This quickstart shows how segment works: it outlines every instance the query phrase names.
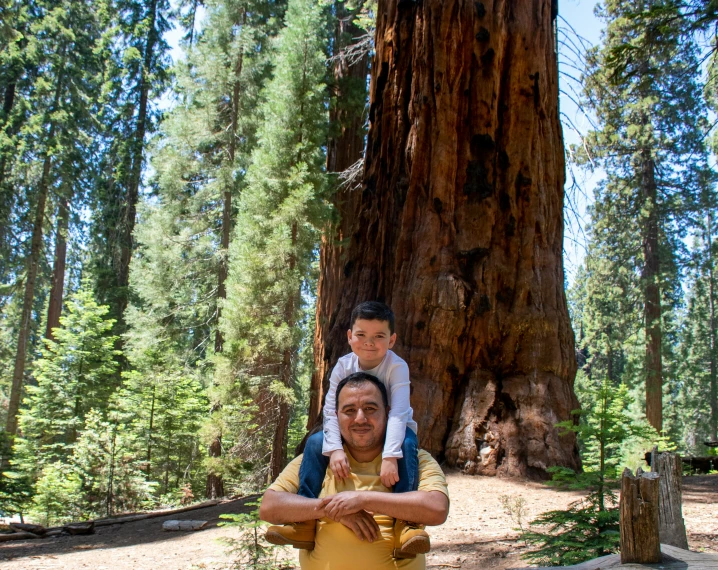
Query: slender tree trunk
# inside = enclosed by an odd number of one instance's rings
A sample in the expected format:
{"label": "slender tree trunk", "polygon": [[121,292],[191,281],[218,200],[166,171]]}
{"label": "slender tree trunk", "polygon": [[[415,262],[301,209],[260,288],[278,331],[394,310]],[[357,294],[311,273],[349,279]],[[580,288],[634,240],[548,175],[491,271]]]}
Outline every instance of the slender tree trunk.
{"label": "slender tree trunk", "polygon": [[[43,243],[43,227],[52,161],[52,156],[48,147],[45,152],[42,173],[38,189],[38,197],[31,241],[30,255],[27,261],[27,271],[16,355],[14,366],[12,384],[8,407],[6,430],[9,434],[14,436],[17,432],[17,417],[22,391],[31,318],[35,286]],[[58,109],[63,88],[64,76],[64,46],[61,50],[63,64],[58,71],[53,103],[51,108],[53,112]],[[51,122],[47,138],[47,146],[51,145],[53,140],[56,127],[55,123]]]}
{"label": "slender tree trunk", "polygon": [[[38,198],[31,242],[31,248],[28,262],[22,311],[18,337],[18,343],[13,373],[12,387],[8,407],[6,431],[13,436],[17,433],[17,417],[22,391],[31,318],[35,287],[42,247],[42,240],[43,226],[48,190],[48,180],[51,168],[52,158],[48,151],[45,157],[43,167],[43,171],[38,190]],[[51,127],[51,139],[53,129]]]}
{"label": "slender tree trunk", "polygon": [[[284,468],[287,461],[287,443],[290,414],[290,408],[285,398],[281,396],[274,396],[275,400],[279,398],[277,419],[275,427],[272,450],[270,460],[270,474],[271,480],[275,480]],[[280,380],[285,387],[289,388],[293,385],[294,367],[293,356],[296,348],[293,344],[284,349],[280,372]],[[284,313],[284,319],[289,329],[293,330],[296,325],[295,316],[295,311],[299,303],[300,290],[297,294],[289,297]],[[298,232],[297,222],[294,222],[291,229],[291,235],[292,251],[296,251]],[[289,273],[294,272],[296,265],[296,256],[293,252],[289,260]]]}
{"label": "slender tree trunk", "polygon": [[[565,298],[562,261],[564,158],[558,110],[558,83],[551,0],[478,2],[465,0],[426,0],[422,3],[386,0],[379,3],[371,87],[370,124],[359,213],[337,287],[342,293],[331,321],[319,322],[329,369],[347,349],[345,333],[351,310],[359,302],[376,298],[391,304],[397,316],[397,352],[407,360],[412,378],[412,398],[421,446],[468,473],[546,476],[546,468],[557,465],[579,468],[575,436],[560,436],[555,424],[568,418],[578,404],[572,389],[576,368],[573,337]],[[482,444],[493,448],[484,461],[478,454]]]}
{"label": "slender tree trunk", "polygon": [[[311,383],[308,430],[321,418],[322,397],[328,386],[322,386],[323,381],[327,382],[333,365],[326,350],[324,332],[334,326],[342,292],[341,280],[347,248],[357,216],[361,193],[350,180],[339,186],[333,197],[333,202],[336,212],[334,219],[324,231],[320,248],[320,263],[314,344],[314,370]],[[364,32],[353,23],[346,11],[344,3],[337,3],[337,25],[334,45],[336,46],[333,63],[334,88],[330,110],[330,135],[327,152],[327,171],[338,173],[345,171],[362,159],[364,147],[363,113],[365,106],[346,106],[345,101],[364,101],[366,96],[366,78],[369,71],[368,53],[352,64],[347,58],[339,57],[342,51]]]}
{"label": "slender tree trunk", "polygon": [[718,441],[718,384],[716,376],[716,335],[715,302],[714,267],[712,251],[712,214],[709,209],[707,216],[707,246],[709,289],[709,305],[710,317],[709,321],[710,331],[710,407],[711,411],[710,422],[710,439],[713,441]]}
{"label": "slender tree trunk", "polygon": [[124,313],[129,301],[129,278],[130,264],[133,251],[133,233],[136,220],[136,211],[144,159],[145,137],[147,129],[148,115],[149,91],[151,87],[151,82],[150,78],[155,48],[158,38],[156,24],[158,7],[156,0],[150,4],[150,16],[148,24],[147,41],[145,47],[139,87],[139,96],[136,126],[132,142],[130,173],[127,182],[125,201],[121,222],[120,239],[120,258],[117,270],[117,283],[119,290],[117,313],[118,325],[121,333],[124,329]]}
{"label": "slender tree trunk", "polygon": [[[228,273],[228,260],[227,256],[232,228],[232,194],[234,190],[234,179],[230,178],[224,191],[223,204],[221,246],[222,250],[218,274],[218,281],[217,326],[215,334],[215,352],[222,352],[224,340],[219,325],[222,310],[221,305],[222,301],[226,299],[226,281]],[[241,89],[241,75],[243,67],[243,58],[244,52],[240,51],[234,69],[235,74],[231,102],[231,114],[230,133],[228,149],[229,172],[233,172],[236,153],[237,136]],[[224,496],[223,480],[219,474],[209,473],[207,478],[206,487],[207,497],[212,498]],[[221,434],[219,434],[209,447],[209,457],[220,457],[222,448],[221,443]],[[246,10],[242,16],[242,26],[246,25]]]}
{"label": "slender tree trunk", "polygon": [[643,235],[644,265],[642,275],[644,286],[644,310],[646,346],[646,416],[650,424],[660,433],[662,429],[662,336],[660,287],[658,282],[660,273],[658,234],[657,189],[655,178],[655,165],[650,156],[650,151],[646,150],[644,154],[643,167],[643,189],[645,209],[647,213]]}
{"label": "slender tree trunk", "polygon": [[69,199],[62,197],[58,207],[58,219],[56,235],[53,273],[48,310],[47,323],[45,337],[50,340],[54,339],[53,329],[60,327],[60,319],[62,308],[66,262],[67,244],[67,235],[69,224]]}
{"label": "slender tree trunk", "polygon": [[151,472],[152,445],[153,439],[154,418],[156,398],[156,384],[153,384],[152,398],[148,430],[146,461],[146,474],[149,479]]}

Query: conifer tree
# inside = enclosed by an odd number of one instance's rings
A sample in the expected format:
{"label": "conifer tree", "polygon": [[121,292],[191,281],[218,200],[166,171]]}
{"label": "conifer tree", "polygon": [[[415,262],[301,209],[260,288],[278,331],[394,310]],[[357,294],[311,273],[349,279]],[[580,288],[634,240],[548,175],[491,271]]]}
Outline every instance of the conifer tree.
{"label": "conifer tree", "polygon": [[[197,374],[206,374],[206,355],[222,351],[223,340],[217,326],[225,291],[229,240],[236,210],[236,201],[241,193],[252,150],[255,145],[260,90],[269,74],[270,41],[277,31],[277,18],[283,14],[284,2],[244,0],[208,2],[205,22],[186,58],[176,67],[179,102],[162,125],[163,140],[153,151],[153,165],[156,171],[156,195],[152,205],[142,206],[140,223],[136,232],[140,255],[133,266],[133,284],[139,300],[127,316],[133,328],[128,343],[146,347],[147,338],[174,354],[181,367],[199,364]],[[208,497],[223,496],[221,479],[210,471],[207,486]],[[218,432],[210,443],[210,455],[220,456],[221,440]]]}
{"label": "conifer tree", "polygon": [[28,387],[28,398],[20,419],[22,438],[19,444],[19,460],[25,472],[33,473],[56,461],[67,463],[80,433],[84,430],[86,415],[92,410],[106,410],[108,401],[116,386],[114,382],[117,351],[113,348],[116,338],[109,335],[114,321],[105,318],[109,310],[108,306],[100,306],[94,301],[90,283],[85,281],[81,290],[72,296],[68,303],[68,313],[60,319],[61,327],[55,330],[55,340],[46,339],[41,358],[35,364],[35,376],[37,385]]}
{"label": "conifer tree", "polygon": [[[665,380],[664,363],[666,319],[678,296],[677,263],[682,254],[680,242],[698,200],[707,163],[703,141],[706,130],[701,111],[703,104],[697,78],[698,67],[695,46],[683,40],[678,8],[669,1],[660,0],[629,2],[608,0],[602,4],[599,14],[608,24],[601,46],[588,53],[589,66],[585,78],[588,99],[600,122],[600,129],[590,134],[590,150],[607,173],[606,183],[598,188],[592,219],[592,247],[600,252],[600,263],[606,263],[602,291],[616,294],[609,302],[611,313],[605,316],[616,326],[622,326],[613,318],[627,306],[633,306],[633,318],[642,321],[641,329],[634,339],[643,344],[643,355],[637,371],[645,386],[645,410],[650,423],[658,430],[662,429],[662,396]],[[651,26],[649,20],[652,8],[673,11],[674,18],[658,29]]]}
{"label": "conifer tree", "polygon": [[133,232],[135,226],[143,171],[146,160],[148,138],[156,129],[159,111],[155,102],[163,92],[169,80],[169,47],[163,35],[171,28],[171,7],[168,0],[117,0],[114,6],[115,24],[117,32],[113,46],[116,51],[108,68],[108,84],[106,88],[112,104],[106,107],[103,119],[104,131],[104,151],[99,162],[104,174],[95,194],[95,213],[93,221],[94,249],[93,260],[98,300],[109,305],[119,334],[126,332],[124,312],[130,300],[129,279],[130,263],[134,249]]}
{"label": "conifer tree", "polygon": [[60,188],[66,184],[82,184],[90,167],[89,155],[101,85],[104,58],[103,25],[108,9],[104,2],[36,2],[33,30],[36,64],[44,71],[34,82],[23,105],[27,117],[18,134],[22,144],[13,166],[15,179],[26,185],[24,193],[31,208],[33,218],[30,245],[25,260],[24,288],[6,427],[8,433],[15,434],[17,426],[17,415],[21,398],[30,333],[36,285],[44,242],[43,238],[47,204],[51,189]]}
{"label": "conifer tree", "polygon": [[264,120],[258,132],[259,145],[253,154],[247,177],[247,186],[242,193],[234,239],[230,247],[230,271],[227,296],[222,323],[225,339],[226,364],[220,367],[219,380],[225,389],[218,394],[225,399],[235,389],[251,397],[256,405],[256,429],[252,435],[254,450],[271,450],[270,455],[259,461],[261,470],[267,469],[271,478],[275,478],[284,466],[293,387],[302,332],[300,320],[303,290],[311,290],[312,269],[318,244],[319,232],[327,213],[324,191],[324,150],[326,123],[326,18],[323,7],[315,0],[291,0],[288,5],[284,28],[279,35],[274,77],[267,87],[267,100],[261,109]]}

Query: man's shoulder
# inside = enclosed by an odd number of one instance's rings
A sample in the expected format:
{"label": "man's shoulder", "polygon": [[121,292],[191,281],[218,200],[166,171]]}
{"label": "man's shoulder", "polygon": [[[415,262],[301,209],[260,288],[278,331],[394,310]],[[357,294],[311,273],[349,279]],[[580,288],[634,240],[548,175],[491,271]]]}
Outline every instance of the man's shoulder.
{"label": "man's shoulder", "polygon": [[419,474],[419,491],[438,491],[449,497],[448,491],[448,487],[444,473],[437,461],[432,456],[428,451],[419,448],[418,452]]}
{"label": "man's shoulder", "polygon": [[303,454],[300,454],[287,465],[272,484],[268,488],[268,490],[283,492],[297,493],[299,486],[299,472],[303,456]]}

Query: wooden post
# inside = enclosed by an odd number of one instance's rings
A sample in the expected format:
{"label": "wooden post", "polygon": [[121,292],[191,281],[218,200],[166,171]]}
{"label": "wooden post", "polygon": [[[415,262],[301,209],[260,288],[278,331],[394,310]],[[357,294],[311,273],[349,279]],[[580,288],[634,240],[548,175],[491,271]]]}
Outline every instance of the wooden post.
{"label": "wooden post", "polygon": [[625,564],[634,562],[643,564],[658,563],[662,559],[659,536],[659,474],[654,472],[645,473],[639,468],[634,477],[629,469],[624,470],[621,482],[620,513],[620,533],[621,563]]}
{"label": "wooden post", "polygon": [[682,463],[679,455],[671,453],[659,453],[655,446],[652,452],[651,469],[660,475],[659,482],[659,534],[661,543],[671,545],[688,551],[687,535],[682,512]]}

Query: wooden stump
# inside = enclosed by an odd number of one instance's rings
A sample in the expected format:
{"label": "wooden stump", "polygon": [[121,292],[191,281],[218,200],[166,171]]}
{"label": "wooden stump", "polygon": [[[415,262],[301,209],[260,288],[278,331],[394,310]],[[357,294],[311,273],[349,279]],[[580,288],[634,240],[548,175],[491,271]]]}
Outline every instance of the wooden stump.
{"label": "wooden stump", "polygon": [[659,453],[655,447],[652,452],[651,470],[660,475],[659,482],[659,532],[661,544],[668,544],[686,550],[688,549],[686,530],[682,513],[682,460],[677,454],[667,453]]}
{"label": "wooden stump", "polygon": [[645,564],[660,562],[662,557],[660,548],[659,531],[659,474],[654,472],[645,473],[639,468],[634,477],[629,469],[624,470],[621,482],[620,513],[620,530],[621,564],[634,562]]}

